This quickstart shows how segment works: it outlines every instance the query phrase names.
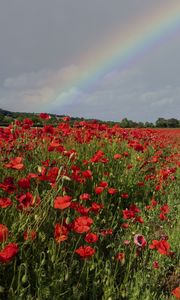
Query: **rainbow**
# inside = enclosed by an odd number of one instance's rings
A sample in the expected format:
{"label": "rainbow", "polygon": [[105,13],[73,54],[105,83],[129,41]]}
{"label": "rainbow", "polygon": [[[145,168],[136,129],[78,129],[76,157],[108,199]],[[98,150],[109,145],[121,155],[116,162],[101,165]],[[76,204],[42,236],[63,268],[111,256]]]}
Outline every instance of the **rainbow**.
{"label": "rainbow", "polygon": [[76,62],[76,66],[80,66],[75,74],[68,79],[62,88],[58,89],[55,98],[48,99],[47,108],[52,108],[52,104],[55,103],[60,107],[64,104],[74,102],[76,97],[73,92],[73,89],[81,91],[85,93],[89,92],[105,75],[115,70],[122,70],[126,68],[134,61],[152,50],[157,45],[167,42],[169,37],[179,32],[180,28],[180,0],[170,0],[166,3],[156,6],[154,10],[149,12],[138,19],[132,20],[127,27],[122,30],[118,30],[97,48],[94,49],[87,53]]}

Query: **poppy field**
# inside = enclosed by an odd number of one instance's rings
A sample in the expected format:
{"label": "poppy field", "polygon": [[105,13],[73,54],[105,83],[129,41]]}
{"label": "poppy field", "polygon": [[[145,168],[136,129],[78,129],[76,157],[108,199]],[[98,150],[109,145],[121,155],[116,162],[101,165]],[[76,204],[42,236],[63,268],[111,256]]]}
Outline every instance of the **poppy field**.
{"label": "poppy field", "polygon": [[33,122],[29,119],[17,121],[5,128],[0,128],[0,295],[0,299],[35,300],[55,299],[80,300],[86,299],[121,300],[153,300],[180,299],[179,237],[180,163],[180,129],[124,129],[116,125],[112,127],[95,122],[75,122],[72,126],[68,117],[64,117],[57,127],[47,124],[50,115],[43,113],[39,115],[44,125],[40,128],[33,127]]}

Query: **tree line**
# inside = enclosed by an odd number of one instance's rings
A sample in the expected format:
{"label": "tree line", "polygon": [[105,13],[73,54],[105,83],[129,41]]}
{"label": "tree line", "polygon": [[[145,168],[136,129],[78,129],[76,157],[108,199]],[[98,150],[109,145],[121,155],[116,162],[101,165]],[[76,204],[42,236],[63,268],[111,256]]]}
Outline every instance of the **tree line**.
{"label": "tree line", "polygon": [[[118,123],[120,127],[125,128],[180,128],[180,120],[174,118],[166,119],[161,117],[157,119],[155,123],[149,122],[136,122],[132,120],[125,118],[118,122],[110,121],[104,122],[106,121],[96,120],[100,123],[106,123],[110,126],[112,126]],[[39,127],[43,126],[43,122],[36,113],[27,113],[11,112],[6,110],[0,109],[0,126],[7,126],[11,124],[15,119],[21,121],[22,121],[26,118],[27,118],[31,119],[36,127],[39,126]],[[61,121],[63,120],[64,115],[60,115],[50,114],[51,118],[47,121],[47,124],[52,124],[55,126]],[[70,122],[72,125],[74,122],[89,121],[94,121],[91,119],[79,118],[71,117]]]}

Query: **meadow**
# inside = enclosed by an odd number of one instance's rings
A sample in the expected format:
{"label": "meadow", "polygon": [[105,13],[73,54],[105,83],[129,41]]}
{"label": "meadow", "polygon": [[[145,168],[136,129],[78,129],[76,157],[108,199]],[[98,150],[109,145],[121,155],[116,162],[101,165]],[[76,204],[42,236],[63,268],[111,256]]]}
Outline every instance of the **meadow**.
{"label": "meadow", "polygon": [[0,299],[35,300],[55,299],[80,300],[115,300],[155,300],[180,299],[179,253],[179,232],[180,166],[180,129],[125,129],[118,126],[109,127],[105,124],[94,122],[76,122],[70,127],[68,116],[56,127],[45,123],[49,120],[48,114],[40,114],[39,118],[43,121],[44,127],[35,129],[31,120],[27,118],[22,122],[16,121],[6,128],[0,128],[0,295]]}

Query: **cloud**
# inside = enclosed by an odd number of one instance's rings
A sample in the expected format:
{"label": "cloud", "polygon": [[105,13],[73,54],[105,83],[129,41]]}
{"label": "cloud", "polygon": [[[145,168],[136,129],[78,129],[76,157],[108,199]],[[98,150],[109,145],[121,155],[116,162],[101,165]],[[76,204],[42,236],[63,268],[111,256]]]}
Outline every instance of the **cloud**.
{"label": "cloud", "polygon": [[1,105],[4,108],[16,111],[24,111],[39,112],[44,111],[62,114],[69,114],[73,116],[83,116],[89,118],[96,118],[106,120],[119,120],[125,117],[138,121],[155,121],[159,116],[168,117],[174,117],[179,118],[178,109],[180,94],[180,87],[169,85],[162,88],[152,88],[144,79],[144,74],[142,70],[135,68],[112,71],[107,74],[89,90],[79,84],[77,78],[82,78],[83,70],[80,66],[70,65],[58,70],[41,70],[37,72],[24,73],[16,77],[9,77],[4,80],[3,87],[0,93]]}
{"label": "cloud", "polygon": [[1,101],[1,105],[5,108],[18,111],[42,111],[48,104],[57,102],[60,96],[66,101],[73,93],[77,93],[76,90],[71,87],[68,87],[69,83],[73,84],[79,72],[78,67],[74,65],[71,65],[64,68],[57,70],[41,70],[37,72],[24,73],[16,77],[9,77],[4,80],[1,90],[0,95]]}

